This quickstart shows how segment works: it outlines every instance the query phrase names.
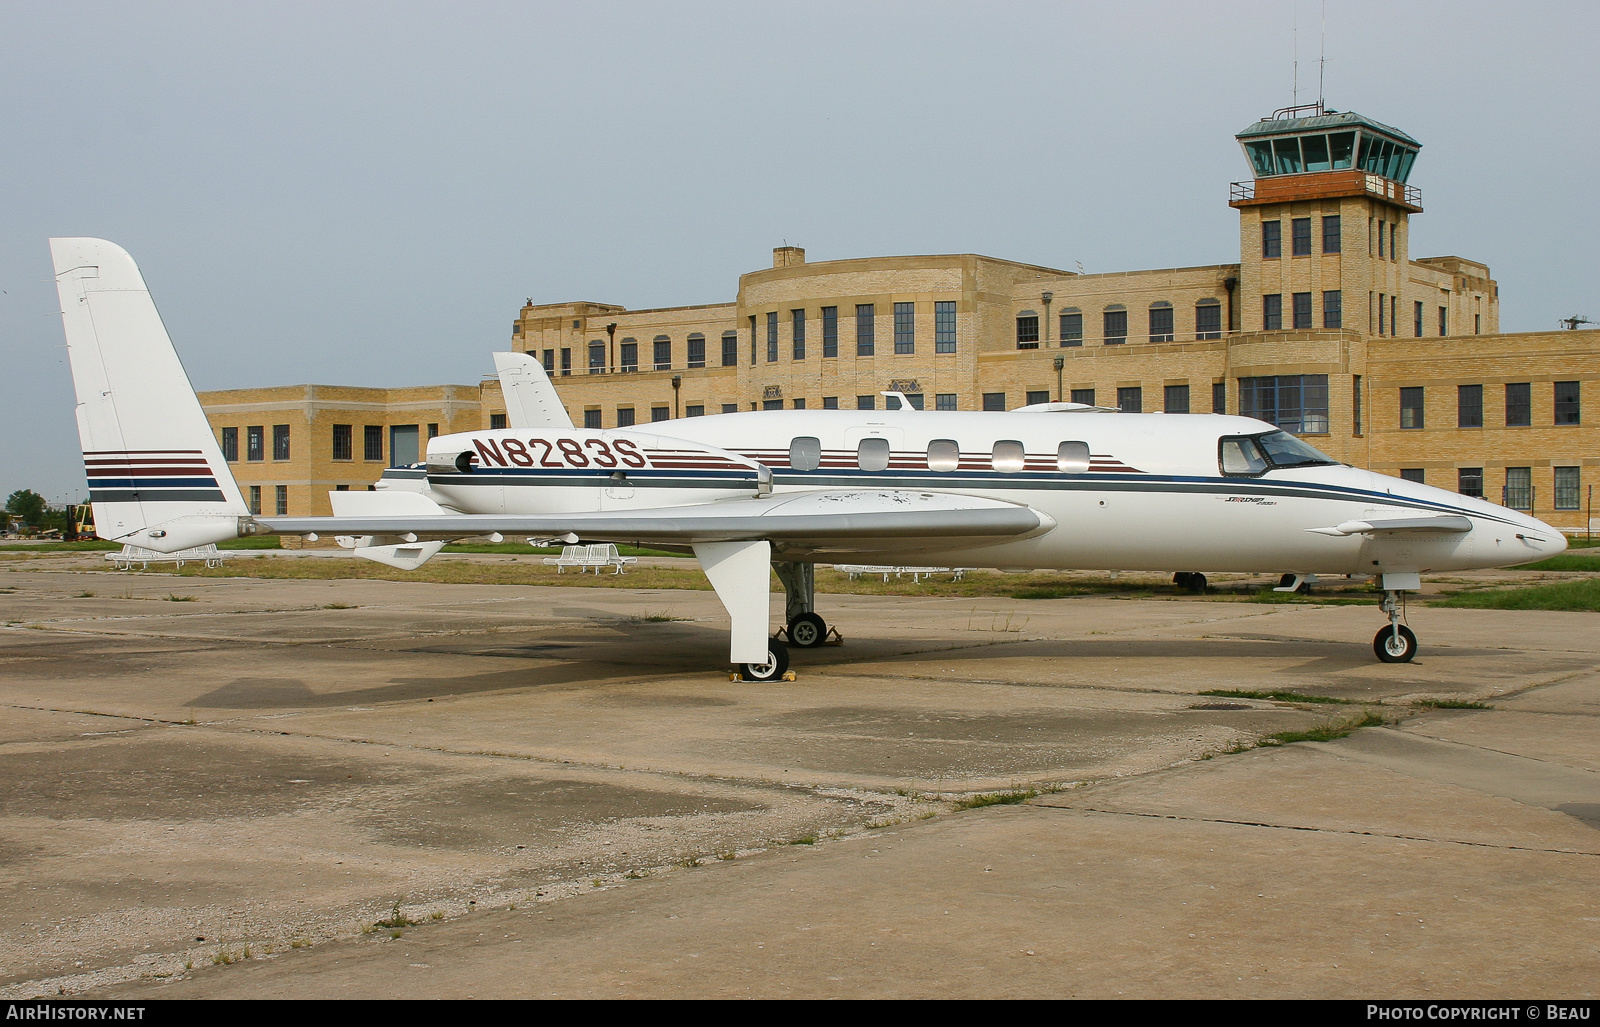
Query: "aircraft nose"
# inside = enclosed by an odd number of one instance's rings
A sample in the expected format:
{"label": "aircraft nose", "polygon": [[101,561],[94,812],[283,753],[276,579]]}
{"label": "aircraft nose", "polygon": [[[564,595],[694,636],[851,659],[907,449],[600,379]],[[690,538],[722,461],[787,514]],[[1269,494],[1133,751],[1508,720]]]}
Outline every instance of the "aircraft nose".
{"label": "aircraft nose", "polygon": [[1518,535],[1519,540],[1532,547],[1543,557],[1555,556],[1568,548],[1567,538],[1561,531],[1539,520],[1529,518],[1527,529]]}

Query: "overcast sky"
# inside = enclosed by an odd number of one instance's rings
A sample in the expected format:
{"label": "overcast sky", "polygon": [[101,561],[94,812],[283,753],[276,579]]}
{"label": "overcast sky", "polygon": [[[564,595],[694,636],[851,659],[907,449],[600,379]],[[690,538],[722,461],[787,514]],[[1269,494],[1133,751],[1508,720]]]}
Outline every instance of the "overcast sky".
{"label": "overcast sky", "polygon": [[[302,383],[389,385],[474,382],[489,371],[522,301],[599,300],[636,308],[732,300],[740,273],[770,265],[770,248],[788,241],[816,260],[893,254],[970,252],[1093,272],[1231,262],[1239,255],[1227,183],[1250,176],[1232,133],[1292,101],[1297,20],[1300,102],[1315,101],[1321,1],[1049,3],[648,3],[0,2],[0,496],[29,486],[53,501],[81,498],[83,479],[47,237],[94,235],[122,244],[137,260],[194,383],[199,390]],[[1596,203],[1599,4],[1327,1],[1326,102],[1405,129],[1425,144],[1411,178],[1427,211],[1413,219],[1412,255],[1458,254],[1489,263],[1501,285],[1504,331],[1548,330],[1574,312],[1600,318],[1600,203]]]}

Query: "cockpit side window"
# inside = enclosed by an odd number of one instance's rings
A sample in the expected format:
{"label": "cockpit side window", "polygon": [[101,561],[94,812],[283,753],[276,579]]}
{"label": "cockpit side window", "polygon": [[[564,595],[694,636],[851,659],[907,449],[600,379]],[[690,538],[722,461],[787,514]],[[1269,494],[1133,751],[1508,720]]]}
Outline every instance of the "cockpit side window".
{"label": "cockpit side window", "polygon": [[1247,436],[1223,437],[1219,443],[1219,463],[1222,474],[1226,476],[1256,476],[1266,472],[1269,468],[1268,462],[1254,439]]}

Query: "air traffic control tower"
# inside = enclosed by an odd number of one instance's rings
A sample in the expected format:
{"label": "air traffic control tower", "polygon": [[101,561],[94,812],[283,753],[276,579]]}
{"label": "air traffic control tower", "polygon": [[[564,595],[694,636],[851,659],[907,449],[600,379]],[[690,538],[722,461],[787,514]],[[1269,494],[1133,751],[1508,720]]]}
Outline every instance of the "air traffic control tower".
{"label": "air traffic control tower", "polygon": [[[1421,212],[1419,191],[1406,183],[1421,144],[1402,131],[1355,113],[1329,111],[1318,104],[1280,110],[1236,134],[1255,177],[1252,181],[1233,183],[1230,204],[1241,214],[1240,328],[1244,333],[1288,329],[1354,329],[1370,336],[1423,335],[1423,328],[1408,323],[1423,304],[1408,304],[1410,271],[1408,229],[1409,215]],[[1406,319],[1404,332],[1396,319]]]}

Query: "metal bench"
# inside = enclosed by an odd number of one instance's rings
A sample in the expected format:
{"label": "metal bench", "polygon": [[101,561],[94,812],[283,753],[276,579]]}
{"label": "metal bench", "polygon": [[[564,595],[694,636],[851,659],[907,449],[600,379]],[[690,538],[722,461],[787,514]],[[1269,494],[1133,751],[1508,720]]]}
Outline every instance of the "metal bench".
{"label": "metal bench", "polygon": [[620,555],[615,544],[564,546],[560,557],[547,557],[542,561],[547,565],[556,566],[559,574],[569,567],[577,567],[580,573],[592,567],[597,575],[605,567],[614,567],[617,574],[621,574],[627,565],[637,562],[637,557]]}
{"label": "metal bench", "polygon": [[894,565],[833,565],[833,569],[846,573],[850,579],[854,580],[865,574],[881,574],[886,583],[891,574],[897,577],[911,575],[914,582],[919,582],[922,577],[946,573],[952,574],[952,581],[959,581],[963,579],[967,568],[898,566]]}
{"label": "metal bench", "polygon": [[119,570],[130,570],[136,564],[147,570],[149,563],[174,562],[178,568],[191,561],[202,562],[207,568],[220,567],[228,555],[218,550],[214,544],[182,550],[171,553],[164,553],[126,543],[120,552],[105,553],[105,559],[112,562]]}

